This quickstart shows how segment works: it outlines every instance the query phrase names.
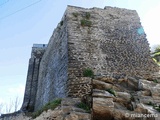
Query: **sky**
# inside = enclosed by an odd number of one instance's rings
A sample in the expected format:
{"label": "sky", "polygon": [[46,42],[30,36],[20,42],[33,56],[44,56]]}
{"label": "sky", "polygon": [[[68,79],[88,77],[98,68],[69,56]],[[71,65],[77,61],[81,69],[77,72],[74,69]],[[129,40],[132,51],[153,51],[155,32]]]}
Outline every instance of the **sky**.
{"label": "sky", "polygon": [[88,8],[96,7],[103,8],[106,6],[110,6],[131,9],[137,11],[140,17],[142,25],[146,34],[147,34],[147,38],[150,44],[150,47],[154,47],[155,45],[160,44],[160,35],[159,31],[160,25],[160,17],[158,16],[160,11],[160,0],[0,0],[0,40],[1,44],[0,51],[0,103],[6,104],[9,103],[10,99],[14,100],[18,96],[22,103],[26,81],[28,66],[29,59],[31,55],[31,48],[34,43],[47,44],[53,32],[57,25],[60,21],[66,9],[67,5],[78,6]]}

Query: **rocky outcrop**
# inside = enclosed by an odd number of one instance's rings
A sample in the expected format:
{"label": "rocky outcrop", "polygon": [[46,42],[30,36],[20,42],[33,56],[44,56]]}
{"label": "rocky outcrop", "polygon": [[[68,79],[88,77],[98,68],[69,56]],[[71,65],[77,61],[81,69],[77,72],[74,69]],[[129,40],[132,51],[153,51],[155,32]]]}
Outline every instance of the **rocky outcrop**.
{"label": "rocky outcrop", "polygon": [[[92,92],[92,96],[85,97],[83,99],[77,98],[63,98],[61,104],[54,110],[48,110],[47,112],[43,112],[41,115],[34,119],[30,117],[28,117],[23,113],[11,115],[1,118],[1,120],[9,120],[7,119],[16,120],[70,120],[159,120],[160,116],[160,88],[159,90],[160,83],[155,83],[155,81],[151,81],[144,79],[132,77],[125,76],[118,79],[114,76],[110,75],[106,76],[101,76],[103,77],[98,76],[93,79],[89,78],[88,79],[92,80],[93,88]],[[90,111],[86,111],[86,110],[78,107],[77,105],[82,102],[85,103],[91,107]],[[139,89],[139,84],[141,84],[141,89]]]}
{"label": "rocky outcrop", "polygon": [[[100,78],[96,78],[93,81],[93,92],[92,97],[93,95],[93,120],[141,120],[139,119],[148,120],[159,120],[160,114],[160,91],[159,87],[160,83],[155,83],[154,81],[150,81],[145,79],[140,79],[133,77],[127,77],[125,76],[122,78],[117,79],[113,76],[107,77],[109,76]],[[150,115],[150,117],[146,117],[145,115]],[[144,116],[139,116],[142,114]]]}
{"label": "rocky outcrop", "polygon": [[86,110],[79,107],[78,108],[78,104],[82,103],[80,98],[66,98],[64,99],[63,99],[61,103],[58,107],[53,110],[48,109],[50,110],[45,111],[39,116],[34,119],[33,118],[28,116],[28,112],[27,114],[23,113],[18,113],[14,115],[10,116],[5,116],[2,118],[0,118],[0,120],[91,120],[91,114],[87,111]]}

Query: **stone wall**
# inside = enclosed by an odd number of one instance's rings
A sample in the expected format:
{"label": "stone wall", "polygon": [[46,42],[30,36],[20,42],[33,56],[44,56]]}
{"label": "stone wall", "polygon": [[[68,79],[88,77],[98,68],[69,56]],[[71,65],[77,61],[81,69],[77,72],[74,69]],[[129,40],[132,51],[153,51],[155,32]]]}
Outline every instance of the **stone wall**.
{"label": "stone wall", "polygon": [[[83,76],[83,71],[87,68],[91,68],[94,72],[95,76],[115,75],[124,76],[135,76],[140,78],[151,79],[153,73],[158,71],[158,66],[156,66],[150,56],[149,45],[147,41],[146,36],[140,22],[140,19],[136,11],[118,8],[108,7],[103,8],[105,9],[96,8],[86,9],[78,7],[68,6],[66,11],[62,19],[55,30],[54,30],[42,59],[36,58],[36,60],[31,57],[29,67],[27,80],[26,87],[26,91],[31,91],[25,93],[24,102],[22,108],[28,109],[28,106],[33,109],[36,110],[42,107],[42,106],[55,98],[59,97],[61,98],[69,96],[70,97],[82,97],[85,95],[91,95],[92,87],[91,78],[87,78]],[[32,72],[37,70],[39,72]]]}
{"label": "stone wall", "polygon": [[67,20],[64,18],[62,18],[62,20],[54,31],[52,36],[51,37],[46,50],[41,61],[39,72],[38,84],[38,88],[36,98],[35,110],[39,109],[41,106],[58,97],[61,98],[68,96],[66,94],[66,89],[68,77],[67,78],[68,74],[68,48],[67,39],[68,41],[67,34]]}
{"label": "stone wall", "polygon": [[34,110],[35,100],[36,93],[38,88],[37,87],[38,83],[39,67],[41,60],[42,57],[45,51],[46,47],[45,46],[43,47],[32,47],[31,57],[29,61],[28,71],[26,84],[24,97],[23,104],[21,110],[24,111],[32,111]]}
{"label": "stone wall", "polygon": [[[137,76],[142,77],[148,79],[152,76],[152,73],[158,70],[157,66],[153,62],[150,56],[149,44],[146,38],[146,35],[141,25],[140,20],[136,11],[134,10],[120,9],[122,8],[105,7],[104,9],[96,8],[87,9],[76,7],[69,6],[67,9],[68,24],[68,31],[69,39],[68,37],[69,59],[69,74],[73,73],[76,76],[82,76],[83,69],[88,67],[94,70],[95,75],[102,75],[114,73],[117,74],[126,74],[132,76]],[[82,22],[83,21],[90,23],[92,25],[83,25]]]}

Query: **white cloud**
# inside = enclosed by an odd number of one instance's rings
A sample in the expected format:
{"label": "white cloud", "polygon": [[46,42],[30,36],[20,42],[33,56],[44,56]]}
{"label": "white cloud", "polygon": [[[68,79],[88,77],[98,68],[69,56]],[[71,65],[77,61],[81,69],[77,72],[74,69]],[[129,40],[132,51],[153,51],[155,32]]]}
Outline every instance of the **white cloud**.
{"label": "white cloud", "polygon": [[8,89],[9,94],[16,96],[23,96],[24,94],[25,86],[20,84],[19,85],[12,87]]}
{"label": "white cloud", "polygon": [[144,27],[145,31],[147,35],[148,40],[151,45],[152,46],[156,44],[160,44],[160,29],[159,31],[160,27],[160,17],[158,13],[159,13],[160,9],[160,3],[158,4],[153,8],[148,11],[145,15],[143,19],[142,17],[142,23]]}
{"label": "white cloud", "polygon": [[4,101],[1,97],[0,99],[0,104],[3,103],[4,103]]}

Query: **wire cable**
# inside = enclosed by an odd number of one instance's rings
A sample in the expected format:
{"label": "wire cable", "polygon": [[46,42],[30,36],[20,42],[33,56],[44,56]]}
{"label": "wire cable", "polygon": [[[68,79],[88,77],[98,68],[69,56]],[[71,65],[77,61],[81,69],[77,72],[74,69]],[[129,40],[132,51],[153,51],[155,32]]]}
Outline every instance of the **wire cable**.
{"label": "wire cable", "polygon": [[38,1],[31,4],[27,6],[16,11],[12,13],[0,18],[0,20],[4,19],[19,12],[28,8],[40,2],[41,1],[43,0],[38,0]]}

